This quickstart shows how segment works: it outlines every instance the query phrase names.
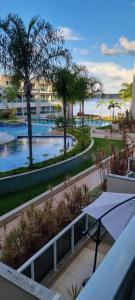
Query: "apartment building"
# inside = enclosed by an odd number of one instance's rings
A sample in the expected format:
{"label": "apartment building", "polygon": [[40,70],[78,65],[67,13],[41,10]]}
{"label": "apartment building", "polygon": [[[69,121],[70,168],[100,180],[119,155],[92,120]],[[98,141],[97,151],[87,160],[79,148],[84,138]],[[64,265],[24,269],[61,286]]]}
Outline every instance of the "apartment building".
{"label": "apartment building", "polygon": [[[53,92],[52,85],[52,83],[45,81],[43,78],[39,80],[33,80],[32,83],[32,87],[31,108],[31,113],[34,115],[45,115],[54,113],[54,108],[56,104],[61,104],[60,100],[58,99],[57,98]],[[26,103],[25,94],[24,96],[23,82],[21,85],[18,95],[17,99],[15,99],[12,103],[7,100],[9,99],[5,99],[4,94],[4,89],[9,86],[11,85],[11,77],[6,75],[0,75],[0,110],[3,110],[7,108],[16,108],[18,117],[19,116],[23,116],[27,114]]]}

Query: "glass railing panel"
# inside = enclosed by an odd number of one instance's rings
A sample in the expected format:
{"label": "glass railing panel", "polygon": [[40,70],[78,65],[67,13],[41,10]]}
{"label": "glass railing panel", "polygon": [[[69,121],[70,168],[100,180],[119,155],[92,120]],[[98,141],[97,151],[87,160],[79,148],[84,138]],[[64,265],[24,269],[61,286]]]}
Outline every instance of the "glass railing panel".
{"label": "glass railing panel", "polygon": [[53,271],[53,246],[50,247],[41,255],[35,260],[34,265],[34,270],[35,280],[38,282],[42,280],[52,269]]}
{"label": "glass railing panel", "polygon": [[31,278],[31,266],[29,266],[21,273],[30,278]]}
{"label": "glass railing panel", "polygon": [[67,231],[62,237],[57,240],[57,264],[70,250],[71,252],[71,229]]}
{"label": "glass railing panel", "polygon": [[80,241],[83,236],[83,232],[85,231],[86,217],[85,215],[84,217],[77,222],[74,226],[74,244],[75,244],[79,241]]}

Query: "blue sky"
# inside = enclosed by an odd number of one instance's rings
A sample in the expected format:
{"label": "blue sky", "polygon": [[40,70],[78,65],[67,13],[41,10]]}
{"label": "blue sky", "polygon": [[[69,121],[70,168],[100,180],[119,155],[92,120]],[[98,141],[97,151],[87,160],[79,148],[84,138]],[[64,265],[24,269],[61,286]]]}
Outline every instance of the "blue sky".
{"label": "blue sky", "polygon": [[91,75],[97,76],[104,82],[104,90],[108,92],[117,92],[120,88],[121,83],[124,81],[128,82],[132,80],[132,74],[133,62],[135,55],[135,0],[87,0],[37,0],[39,1],[31,0],[7,0],[9,1],[0,0],[0,14],[3,19],[8,13],[16,13],[23,17],[26,24],[33,15],[39,15],[44,18],[57,28],[61,28],[65,37],[67,47],[71,50],[73,58],[76,62],[85,64],[88,68]]}

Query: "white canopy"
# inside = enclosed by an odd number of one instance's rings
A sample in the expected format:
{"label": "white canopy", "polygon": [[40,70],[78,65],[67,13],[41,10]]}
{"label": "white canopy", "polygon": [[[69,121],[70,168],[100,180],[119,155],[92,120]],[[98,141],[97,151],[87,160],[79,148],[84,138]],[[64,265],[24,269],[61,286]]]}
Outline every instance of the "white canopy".
{"label": "white canopy", "polygon": [[[102,223],[114,239],[116,240],[127,225],[130,220],[135,213],[135,199],[134,199],[127,202],[116,208],[109,213],[104,217],[103,217],[101,221]],[[82,210],[87,214],[95,218],[96,219],[100,218],[103,214],[120,203],[130,198],[135,196],[134,194],[115,193],[107,192],[103,192],[100,197],[91,204]]]}

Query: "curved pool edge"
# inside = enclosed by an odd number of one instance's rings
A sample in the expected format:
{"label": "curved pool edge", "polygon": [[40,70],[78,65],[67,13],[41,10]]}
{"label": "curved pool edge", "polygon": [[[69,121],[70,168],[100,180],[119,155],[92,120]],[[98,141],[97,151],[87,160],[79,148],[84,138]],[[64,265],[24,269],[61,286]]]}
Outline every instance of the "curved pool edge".
{"label": "curved pool edge", "polygon": [[90,144],[85,150],[78,154],[72,157],[65,160],[66,161],[61,161],[55,164],[53,164],[49,166],[34,170],[22,173],[1,178],[0,179],[0,195],[4,195],[8,193],[12,193],[23,190],[23,189],[38,185],[49,181],[54,179],[55,177],[63,175],[63,176],[68,172],[72,171],[76,167],[85,161],[89,159],[91,154],[91,150],[94,145],[94,140],[91,136],[91,142]]}

